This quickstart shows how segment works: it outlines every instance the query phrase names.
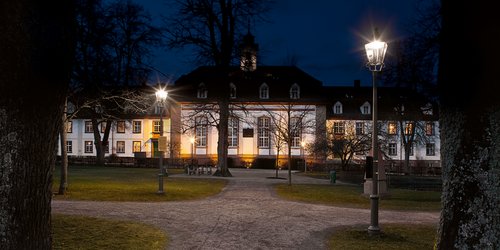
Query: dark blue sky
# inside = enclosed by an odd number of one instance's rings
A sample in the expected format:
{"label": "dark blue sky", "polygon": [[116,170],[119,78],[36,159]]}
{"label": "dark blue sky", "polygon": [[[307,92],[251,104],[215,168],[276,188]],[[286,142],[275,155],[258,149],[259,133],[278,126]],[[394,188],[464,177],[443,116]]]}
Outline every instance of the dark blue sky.
{"label": "dark blue sky", "polygon": [[[289,57],[296,57],[298,66],[327,85],[350,85],[356,79],[361,79],[363,85],[370,85],[371,73],[365,68],[364,45],[372,36],[373,27],[378,27],[384,38],[389,44],[388,54],[391,52],[390,42],[408,36],[407,31],[416,12],[417,0],[311,0],[307,1],[299,0],[276,0],[267,16],[270,22],[259,24],[251,29],[260,47],[258,63],[264,65],[285,65]],[[156,52],[154,66],[164,73],[171,76],[171,81],[199,66],[190,60],[189,51],[169,51],[164,50]],[[165,0],[138,0],[154,17],[159,19],[160,14],[167,15],[171,13]]]}

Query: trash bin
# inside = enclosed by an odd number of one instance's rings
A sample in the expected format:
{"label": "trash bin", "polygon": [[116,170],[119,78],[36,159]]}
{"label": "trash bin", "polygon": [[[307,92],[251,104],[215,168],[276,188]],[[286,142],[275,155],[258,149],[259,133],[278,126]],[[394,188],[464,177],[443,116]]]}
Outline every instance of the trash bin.
{"label": "trash bin", "polygon": [[336,172],[335,170],[331,170],[330,173],[330,182],[331,184],[335,184],[336,180]]}

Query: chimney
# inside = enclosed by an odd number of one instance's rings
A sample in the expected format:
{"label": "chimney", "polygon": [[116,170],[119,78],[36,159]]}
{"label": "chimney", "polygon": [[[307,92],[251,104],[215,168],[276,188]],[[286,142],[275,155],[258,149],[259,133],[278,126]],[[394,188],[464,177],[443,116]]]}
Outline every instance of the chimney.
{"label": "chimney", "polygon": [[359,88],[360,86],[360,80],[354,80],[354,86],[355,88]]}

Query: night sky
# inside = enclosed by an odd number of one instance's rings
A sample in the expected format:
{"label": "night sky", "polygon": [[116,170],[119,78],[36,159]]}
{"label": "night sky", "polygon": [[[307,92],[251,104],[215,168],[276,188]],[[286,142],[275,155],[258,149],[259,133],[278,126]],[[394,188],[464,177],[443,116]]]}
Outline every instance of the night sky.
{"label": "night sky", "polygon": [[[370,85],[371,73],[365,68],[364,45],[372,36],[373,27],[378,27],[385,41],[389,43],[388,53],[391,53],[390,42],[406,37],[412,21],[416,14],[416,8],[417,0],[354,0],[348,1],[314,0],[307,1],[299,0],[276,0],[267,16],[269,23],[260,23],[250,29],[260,47],[258,61],[259,65],[287,65],[290,57],[296,58],[297,66],[321,81],[326,85],[351,85],[355,79],[360,79],[363,85]],[[189,72],[198,66],[190,60],[190,51],[169,51],[163,49],[156,52],[153,65],[163,73],[170,76],[167,80],[174,81],[180,76]],[[160,20],[160,15],[168,15],[172,13],[165,0],[136,0],[141,4],[151,13],[156,22]],[[152,78],[157,78],[154,72]]]}

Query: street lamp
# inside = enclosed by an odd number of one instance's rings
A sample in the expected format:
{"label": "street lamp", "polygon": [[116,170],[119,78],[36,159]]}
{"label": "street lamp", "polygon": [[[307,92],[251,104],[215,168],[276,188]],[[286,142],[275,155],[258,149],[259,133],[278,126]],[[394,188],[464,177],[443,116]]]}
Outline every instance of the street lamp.
{"label": "street lamp", "polygon": [[305,145],[306,145],[305,141],[303,141],[301,142],[302,152],[302,156],[304,163],[304,173],[308,172],[307,171],[306,163],[305,154]]}
{"label": "street lamp", "polygon": [[195,137],[191,137],[190,139],[191,147],[191,164],[193,164],[194,156],[194,151]]}
{"label": "street lamp", "polygon": [[378,221],[378,208],[379,204],[378,183],[378,178],[377,174],[378,168],[378,148],[377,141],[378,137],[377,124],[377,100],[378,96],[377,94],[376,73],[382,70],[384,63],[383,63],[386,51],[388,46],[385,42],[378,40],[379,36],[377,28],[375,31],[375,41],[365,44],[365,48],[368,61],[367,66],[372,73],[373,91],[372,133],[372,152],[373,162],[372,189],[372,194],[370,195],[371,213],[371,222],[367,232],[376,234],[376,233],[380,232]]}
{"label": "street lamp", "polygon": [[[166,99],[168,95],[168,92],[162,89],[161,89],[155,92],[157,103],[158,103],[160,120],[160,138],[164,137],[163,136],[163,122],[162,118],[163,108],[165,104]],[[159,170],[158,179],[159,183],[158,194],[164,194],[163,185],[163,178],[164,174],[163,167],[163,150],[159,150],[164,147],[160,147],[160,142],[161,140],[159,138],[158,143],[158,152],[160,156],[159,157]]]}

